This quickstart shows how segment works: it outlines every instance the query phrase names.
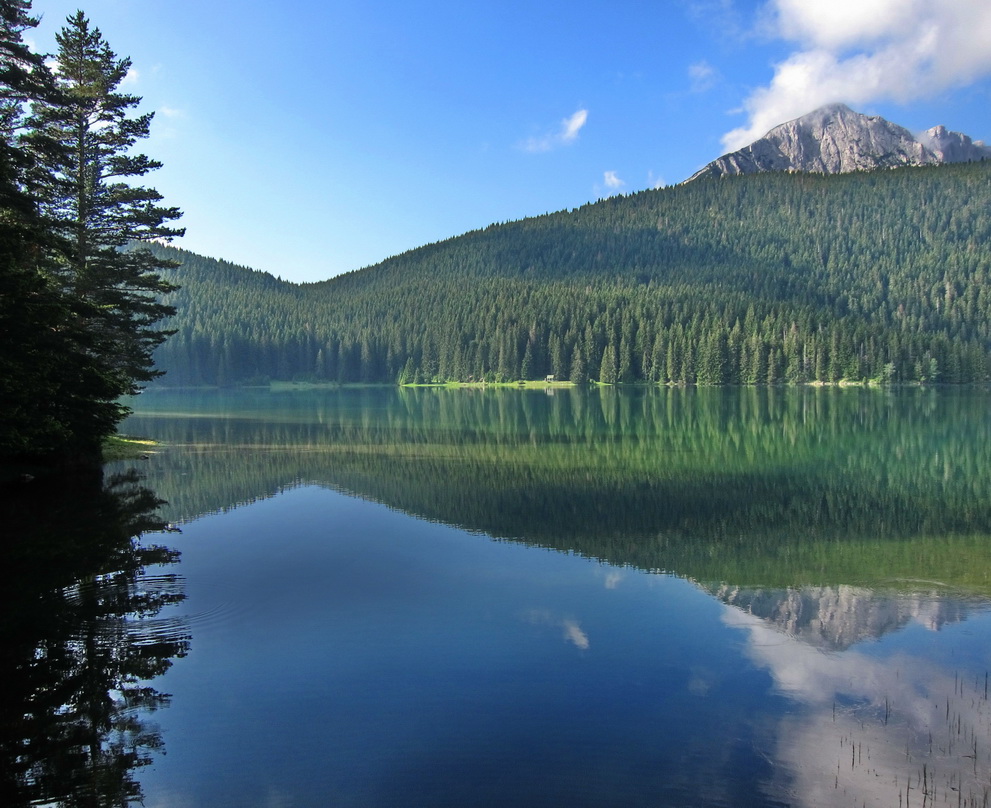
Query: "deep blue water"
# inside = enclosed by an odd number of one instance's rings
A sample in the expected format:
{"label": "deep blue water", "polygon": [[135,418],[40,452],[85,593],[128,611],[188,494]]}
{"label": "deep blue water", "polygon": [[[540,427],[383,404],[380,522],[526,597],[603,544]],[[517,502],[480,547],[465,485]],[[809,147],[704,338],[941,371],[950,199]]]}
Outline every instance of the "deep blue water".
{"label": "deep blue water", "polygon": [[145,805],[155,808],[199,806],[878,806],[984,800],[991,783],[991,704],[985,687],[991,664],[988,543],[988,429],[981,396],[794,391],[770,403],[754,391],[643,394],[601,401],[596,390],[541,398],[443,399],[456,391],[290,393],[145,394],[126,428],[168,441],[159,453],[135,463],[181,532],[149,533],[142,538],[181,552],[179,563],[145,569],[145,575],[172,574],[186,597],[147,616],[189,643],[149,685],[172,698],[161,710],[131,710],[162,742],[133,773]]}

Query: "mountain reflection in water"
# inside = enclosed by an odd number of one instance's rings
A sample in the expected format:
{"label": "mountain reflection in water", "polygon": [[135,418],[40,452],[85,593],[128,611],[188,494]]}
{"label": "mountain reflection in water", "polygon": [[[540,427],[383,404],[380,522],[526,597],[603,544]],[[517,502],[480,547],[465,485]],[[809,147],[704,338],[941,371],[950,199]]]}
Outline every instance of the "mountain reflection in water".
{"label": "mountain reflection in water", "polygon": [[[862,641],[897,629],[911,619],[926,631],[937,631],[981,611],[987,624],[988,603],[962,605],[922,594],[791,590],[779,593],[721,593],[729,604],[723,620],[745,632],[750,659],[770,673],[777,689],[801,707],[780,718],[773,755],[779,765],[768,793],[788,803],[805,806],[924,804],[986,805],[991,791],[991,703],[988,699],[988,672],[970,668],[964,660],[936,658],[904,648],[888,656],[876,657]],[[843,648],[843,653],[823,652],[830,646]],[[750,609],[755,605],[768,616],[761,616]]]}
{"label": "mountain reflection in water", "polygon": [[863,641],[877,638],[900,629],[911,621],[932,630],[938,630],[946,624],[958,622],[986,609],[986,602],[948,598],[945,592],[935,591],[902,592],[878,590],[846,585],[815,587],[807,586],[780,590],[744,588],[723,584],[716,587],[705,587],[719,600],[757,618],[805,644],[828,651],[841,651]]}
{"label": "mountain reflection in water", "polygon": [[[554,691],[529,693],[535,706],[562,698],[570,686],[584,689],[589,721],[639,740],[639,751],[615,752],[641,764],[653,737],[594,710],[618,673],[601,667],[603,647],[615,648],[617,666],[668,684],[684,674],[694,714],[650,700],[658,728],[691,726],[693,755],[675,778],[674,744],[643,777],[644,804],[677,805],[706,782],[704,804],[807,805],[985,804],[991,770],[986,673],[990,668],[988,610],[991,587],[991,434],[984,391],[781,389],[523,391],[342,389],[300,392],[147,393],[125,429],[162,440],[165,447],[143,465],[150,485],[169,502],[162,512],[171,522],[202,525],[200,517],[250,505],[280,526],[256,541],[281,541],[314,568],[292,576],[325,576],[323,602],[299,608],[344,648],[333,659],[369,656],[367,674],[384,694],[382,649],[397,641],[399,616],[364,644],[349,645],[358,625],[370,633],[378,598],[389,605],[414,584],[400,575],[428,545],[425,525],[432,522],[522,546],[545,548],[603,563],[600,589],[581,604],[674,575],[687,581],[717,609],[723,632],[740,639],[723,650],[728,662],[647,654],[622,643],[645,643],[648,633],[711,631],[669,599],[613,620],[605,632],[601,617],[571,606],[528,605],[517,618],[533,632],[549,631],[584,660],[582,669],[526,674]],[[358,521],[343,530],[315,504],[322,487],[420,519],[416,530],[404,520],[391,527],[420,536],[398,546],[407,558],[383,590],[355,575],[368,551],[390,570],[386,538],[371,539]],[[440,644],[445,633],[465,645],[455,613],[490,615],[458,589],[460,598],[431,614],[428,648],[455,667],[423,676],[456,692],[493,674],[472,668]],[[490,692],[465,691],[465,704],[484,698],[493,715],[530,739],[527,748],[568,745],[578,729],[560,717],[553,731],[518,714],[516,702],[500,703],[501,682]],[[740,754],[741,732],[721,740],[714,728],[723,708],[726,727],[753,709],[753,747]],[[444,563],[431,555],[437,581],[404,608],[403,619],[447,593]],[[462,558],[457,574],[485,600],[492,582]],[[250,552],[261,517],[232,521],[243,533],[233,553]],[[385,758],[406,753],[384,732],[361,742]],[[733,667],[736,654],[751,667],[735,686],[712,666]],[[256,507],[287,492],[297,495],[293,513]],[[736,757],[753,767],[753,755],[771,765],[723,780]],[[422,662],[411,647],[402,663],[412,682]],[[408,702],[428,703],[431,695],[408,682]],[[662,796],[648,794],[666,778],[681,785]],[[360,593],[360,610],[337,602],[345,592]],[[405,769],[411,804],[423,783]],[[556,764],[536,758],[532,764],[549,780]],[[510,791],[495,791],[475,804],[498,804]],[[769,692],[760,692],[752,671],[767,677]],[[738,789],[756,779],[758,789],[743,799]],[[339,749],[342,770],[358,765]],[[382,789],[382,772],[367,775]],[[690,639],[685,653],[703,653]],[[493,729],[477,716],[481,734]],[[590,744],[588,755],[607,754]]]}

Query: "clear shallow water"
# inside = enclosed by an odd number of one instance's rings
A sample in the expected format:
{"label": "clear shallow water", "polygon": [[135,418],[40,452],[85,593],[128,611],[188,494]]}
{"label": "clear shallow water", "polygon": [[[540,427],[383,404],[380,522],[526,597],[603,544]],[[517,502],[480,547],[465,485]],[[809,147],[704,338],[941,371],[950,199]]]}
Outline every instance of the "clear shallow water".
{"label": "clear shallow water", "polygon": [[[991,536],[989,398],[978,392],[792,390],[480,392],[382,389],[286,393],[144,394],[126,428],[168,441],[166,450],[137,465],[181,532],[149,533],[142,539],[181,551],[181,561],[132,570],[129,601],[95,616],[74,597],[49,599],[65,614],[81,614],[63,644],[80,657],[81,637],[100,636],[107,650],[141,648],[158,663],[129,676],[108,664],[94,664],[119,703],[130,688],[172,694],[167,706],[134,698],[105,721],[104,748],[135,749],[129,776],[149,806],[488,805],[809,805],[984,804],[991,771],[991,715],[986,678],[991,666]],[[14,648],[62,647],[44,620]],[[66,789],[66,771],[33,779]],[[121,716],[142,724],[128,736]],[[148,605],[148,591],[173,593]],[[146,615],[135,619],[134,592]]]}

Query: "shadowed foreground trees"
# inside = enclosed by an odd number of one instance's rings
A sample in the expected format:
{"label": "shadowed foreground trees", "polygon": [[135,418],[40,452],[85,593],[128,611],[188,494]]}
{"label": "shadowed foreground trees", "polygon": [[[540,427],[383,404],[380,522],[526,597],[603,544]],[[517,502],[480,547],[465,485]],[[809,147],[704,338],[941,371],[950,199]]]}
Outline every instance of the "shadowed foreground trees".
{"label": "shadowed foreground trees", "polygon": [[110,434],[127,411],[118,400],[155,376],[151,353],[168,335],[155,324],[173,310],[159,298],[176,287],[163,281],[158,272],[172,264],[144,249],[123,249],[129,246],[182,235],[166,224],[180,215],[178,209],[161,207],[159,193],[133,183],[160,164],[131,150],[138,140],[148,136],[151,114],[132,115],[139,98],[117,92],[131,62],[117,57],[81,12],[71,17],[58,37],[57,68],[53,71],[24,45],[23,34],[38,23],[25,0],[0,0],[0,309],[0,459],[26,458],[56,462],[98,459],[101,439]]}

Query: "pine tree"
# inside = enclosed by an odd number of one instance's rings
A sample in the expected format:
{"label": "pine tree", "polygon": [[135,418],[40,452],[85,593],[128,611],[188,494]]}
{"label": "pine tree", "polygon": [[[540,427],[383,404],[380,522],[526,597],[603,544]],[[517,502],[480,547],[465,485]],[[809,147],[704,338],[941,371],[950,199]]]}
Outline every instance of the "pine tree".
{"label": "pine tree", "polygon": [[32,52],[23,40],[24,32],[37,26],[39,19],[30,16],[30,0],[0,0],[0,123],[8,148],[15,133],[22,125],[22,112],[24,104],[53,89],[53,82],[41,56]]}
{"label": "pine tree", "polygon": [[600,384],[616,384],[618,380],[618,373],[616,357],[616,349],[613,343],[610,342],[604,349],[600,365],[599,380]]}
{"label": "pine tree", "polygon": [[583,357],[582,352],[580,347],[576,347],[574,353],[569,377],[571,382],[575,384],[585,384],[588,380],[588,376],[587,367]]}
{"label": "pine tree", "polygon": [[60,98],[41,56],[32,53],[23,42],[23,33],[38,23],[29,15],[30,3],[25,0],[0,0],[0,414],[0,456],[68,459],[96,456],[101,436],[110,432],[122,413],[115,401],[118,394],[106,388],[91,350],[93,338],[81,327],[79,313],[84,307],[66,294],[48,273],[48,261],[54,250],[54,241],[39,211],[39,199],[30,191],[43,172],[41,144],[34,142],[24,117],[25,103],[45,99],[54,103]]}
{"label": "pine tree", "polygon": [[53,269],[65,290],[84,305],[85,329],[92,336],[91,354],[99,359],[104,383],[115,397],[137,390],[139,383],[156,377],[151,353],[168,335],[154,325],[174,309],[160,302],[158,296],[175,289],[158,272],[173,265],[138,245],[183,235],[167,224],[181,215],[177,208],[160,206],[162,196],[153,189],[131,184],[162,164],[130,150],[139,140],[148,137],[152,114],[131,115],[141,98],[116,91],[130,70],[131,60],[118,58],[81,11],[76,13],[59,33],[56,78],[59,97],[41,99],[33,105],[32,129],[46,172],[39,176],[36,190],[42,202],[42,213],[59,246]]}
{"label": "pine tree", "polygon": [[526,346],[524,355],[521,366],[520,377],[523,380],[528,380],[532,378],[533,374],[533,366],[534,362],[533,355],[533,343],[528,341]]}

